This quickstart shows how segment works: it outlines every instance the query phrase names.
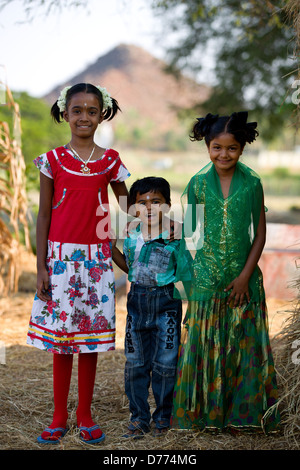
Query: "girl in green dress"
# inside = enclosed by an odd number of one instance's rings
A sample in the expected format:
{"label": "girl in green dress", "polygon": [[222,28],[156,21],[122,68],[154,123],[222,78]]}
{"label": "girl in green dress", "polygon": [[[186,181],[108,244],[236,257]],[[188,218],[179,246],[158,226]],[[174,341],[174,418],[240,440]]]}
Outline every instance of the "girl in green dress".
{"label": "girl in green dress", "polygon": [[[185,337],[182,342],[179,354],[177,377],[174,393],[172,427],[220,430],[237,429],[274,431],[278,427],[279,414],[275,405],[277,401],[277,384],[268,332],[267,313],[262,274],[257,264],[265,244],[266,226],[263,190],[259,176],[239,160],[246,144],[254,141],[257,135],[257,123],[247,123],[248,112],[241,112],[226,116],[210,115],[198,119],[192,131],[191,140],[199,141],[205,139],[211,162],[192,177],[183,195],[187,208],[184,221],[184,237],[181,243],[182,254],[187,248],[187,238],[193,236],[195,250],[193,260],[189,266],[179,260],[179,277],[184,283],[188,305],[185,321]],[[194,235],[199,230],[197,243]]]}

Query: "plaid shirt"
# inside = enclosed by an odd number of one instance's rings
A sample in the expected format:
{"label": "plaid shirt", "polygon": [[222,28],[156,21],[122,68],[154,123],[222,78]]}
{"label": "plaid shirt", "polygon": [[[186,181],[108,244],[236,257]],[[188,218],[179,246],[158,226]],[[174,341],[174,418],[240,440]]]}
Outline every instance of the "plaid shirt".
{"label": "plaid shirt", "polygon": [[176,239],[171,241],[165,237],[169,232],[163,232],[156,238],[149,241],[144,240],[141,232],[140,225],[137,228],[129,233],[129,237],[125,239],[123,248],[127,266],[129,267],[128,280],[131,282],[146,286],[162,286],[176,282],[176,271],[180,240]]}

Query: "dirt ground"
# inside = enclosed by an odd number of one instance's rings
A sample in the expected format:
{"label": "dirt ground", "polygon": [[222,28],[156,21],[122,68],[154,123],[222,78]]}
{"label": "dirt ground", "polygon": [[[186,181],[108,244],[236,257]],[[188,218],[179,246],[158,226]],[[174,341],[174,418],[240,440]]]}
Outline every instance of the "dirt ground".
{"label": "dirt ground", "polygon": [[[52,395],[52,355],[26,345],[26,336],[35,287],[35,258],[28,254],[24,261],[23,272],[20,279],[18,293],[0,299],[0,354],[2,351],[2,362],[0,366],[0,450],[44,450],[45,446],[38,444],[36,438],[51,421],[53,408]],[[69,422],[70,430],[61,443],[57,446],[47,446],[47,450],[103,450],[107,451],[120,450],[136,451],[165,450],[252,450],[293,449],[293,443],[287,441],[283,433],[273,436],[251,434],[234,436],[226,433],[215,435],[192,431],[179,431],[171,430],[162,437],[156,438],[149,435],[143,439],[136,441],[122,439],[121,435],[126,429],[129,416],[128,405],[123,385],[124,353],[123,347],[126,312],[126,293],[124,288],[117,293],[117,329],[116,350],[99,355],[98,365],[93,404],[93,413],[95,421],[100,425],[106,435],[105,441],[97,446],[89,446],[80,441],[75,425],[77,397],[76,357],[75,357],[69,400]],[[291,306],[289,301],[277,299],[268,299],[270,333],[275,360],[277,351],[280,346],[275,337],[280,331]],[[154,402],[150,392],[150,404]]]}

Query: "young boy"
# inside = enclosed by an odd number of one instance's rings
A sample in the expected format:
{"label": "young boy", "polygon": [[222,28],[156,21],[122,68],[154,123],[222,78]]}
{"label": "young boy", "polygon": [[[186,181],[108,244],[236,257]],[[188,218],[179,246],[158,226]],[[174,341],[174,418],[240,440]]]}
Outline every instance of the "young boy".
{"label": "young boy", "polygon": [[125,391],[129,400],[131,418],[127,433],[122,437],[142,438],[150,429],[150,408],[148,402],[148,394],[152,374],[152,388],[156,406],[152,418],[155,424],[154,435],[158,436],[169,429],[178,352],[180,340],[182,309],[181,301],[173,298],[177,256],[180,240],[170,240],[170,232],[165,230],[166,221],[165,216],[171,205],[169,183],[162,177],[146,177],[135,182],[130,189],[129,197],[141,222],[136,228],[130,231],[124,242],[124,256],[118,249],[113,241],[112,255],[114,262],[127,273],[131,286],[127,301],[127,320],[125,336],[125,353],[126,357],[125,374]]}

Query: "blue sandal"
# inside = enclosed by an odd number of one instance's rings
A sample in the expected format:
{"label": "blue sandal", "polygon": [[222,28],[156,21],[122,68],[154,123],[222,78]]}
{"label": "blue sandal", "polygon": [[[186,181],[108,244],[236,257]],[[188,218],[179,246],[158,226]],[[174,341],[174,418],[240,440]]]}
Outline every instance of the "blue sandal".
{"label": "blue sandal", "polygon": [[[79,426],[78,427],[78,428],[80,432],[80,440],[84,442],[84,443],[91,444],[98,443],[104,440],[105,438],[105,434],[103,433],[98,425],[95,425],[91,427]],[[92,436],[92,431],[98,430],[99,429],[102,433],[102,434],[99,438],[93,439]],[[81,431],[87,431],[91,439],[88,440],[84,438],[81,434]]]}
{"label": "blue sandal", "polygon": [[[39,443],[46,444],[58,444],[63,437],[65,436],[68,431],[68,428],[56,427],[58,428],[47,428],[42,432],[49,432],[50,434],[49,438],[45,439],[40,436],[37,438],[37,442]],[[61,434],[60,436],[56,437],[54,438],[56,439],[50,439],[53,435],[56,432],[60,432]]]}

